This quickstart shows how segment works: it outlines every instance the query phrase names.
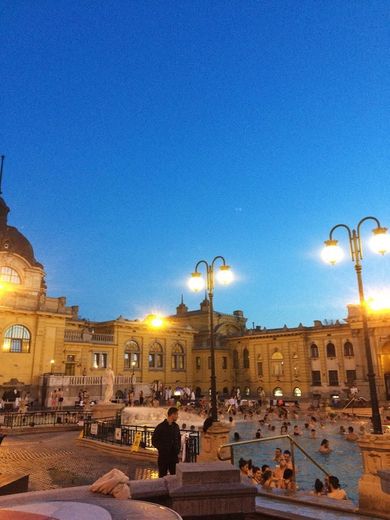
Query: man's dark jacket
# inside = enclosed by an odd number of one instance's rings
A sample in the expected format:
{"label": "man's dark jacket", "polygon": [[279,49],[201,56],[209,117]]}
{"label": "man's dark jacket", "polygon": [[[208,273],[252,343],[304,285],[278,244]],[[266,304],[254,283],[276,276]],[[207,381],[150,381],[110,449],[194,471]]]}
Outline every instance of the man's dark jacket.
{"label": "man's dark jacket", "polygon": [[153,433],[152,438],[152,443],[154,447],[158,449],[159,454],[159,458],[169,458],[173,455],[177,456],[179,454],[181,443],[180,430],[178,425],[174,422],[170,425],[166,418],[164,421],[157,425]]}

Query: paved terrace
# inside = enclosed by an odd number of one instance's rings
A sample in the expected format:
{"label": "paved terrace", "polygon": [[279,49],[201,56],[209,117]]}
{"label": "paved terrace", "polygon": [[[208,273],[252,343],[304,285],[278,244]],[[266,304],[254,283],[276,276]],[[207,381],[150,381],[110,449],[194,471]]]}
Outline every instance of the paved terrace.
{"label": "paved terrace", "polygon": [[65,432],[56,432],[15,435],[10,434],[6,437],[0,447],[0,473],[19,472],[30,474],[29,490],[33,491],[84,485],[90,484],[105,473],[115,467],[127,474],[131,480],[157,477],[157,467],[152,461],[125,460],[119,455],[97,451],[84,446],[77,445],[76,441],[80,432],[71,431]]}

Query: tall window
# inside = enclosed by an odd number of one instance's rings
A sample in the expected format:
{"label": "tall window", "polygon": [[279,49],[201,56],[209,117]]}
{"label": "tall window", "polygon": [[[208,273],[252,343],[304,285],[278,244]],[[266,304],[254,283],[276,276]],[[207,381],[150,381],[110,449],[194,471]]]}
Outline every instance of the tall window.
{"label": "tall window", "polygon": [[319,357],[319,353],[318,346],[316,344],[312,344],[310,348],[310,357],[313,358],[317,358]]}
{"label": "tall window", "polygon": [[140,348],[138,344],[135,340],[130,340],[125,343],[124,360],[124,370],[131,370],[140,368]]}
{"label": "tall window", "polygon": [[21,282],[19,275],[15,270],[10,267],[4,266],[3,265],[0,269],[0,281],[5,282],[17,284],[20,284]]}
{"label": "tall window", "polygon": [[243,351],[243,368],[248,369],[250,365],[249,356],[249,352],[247,348],[246,347]]}
{"label": "tall window", "polygon": [[338,371],[336,370],[330,370],[328,371],[329,379],[329,385],[332,386],[337,386],[339,385],[338,376]]}
{"label": "tall window", "polygon": [[154,369],[159,369],[163,368],[163,349],[161,344],[156,341],[150,346],[148,360],[149,368]]}
{"label": "tall window", "polygon": [[233,350],[233,367],[234,369],[238,369],[239,367],[239,359],[237,350]]}
{"label": "tall window", "polygon": [[23,353],[30,353],[30,345],[31,337],[30,333],[28,329],[22,325],[13,325],[6,330],[4,335],[3,350],[4,352]]}
{"label": "tall window", "polygon": [[228,365],[227,358],[228,357],[224,356],[222,358],[222,369],[227,369]]}
{"label": "tall window", "polygon": [[263,375],[263,366],[262,357],[260,354],[257,358],[257,375],[260,377],[264,376]]}
{"label": "tall window", "polygon": [[277,351],[272,354],[271,358],[272,368],[272,375],[276,377],[282,376],[284,371],[284,363],[283,359],[284,359],[282,352]]}
{"label": "tall window", "polygon": [[312,386],[321,386],[321,372],[318,370],[314,370],[316,371],[312,371]]}
{"label": "tall window", "polygon": [[355,383],[356,379],[356,370],[346,370],[346,375],[347,383],[348,385],[352,385]]}
{"label": "tall window", "polygon": [[352,343],[348,341],[344,344],[344,356],[347,357],[352,357],[354,356],[354,352]]}
{"label": "tall window", "polygon": [[332,343],[328,343],[326,347],[326,351],[328,359],[329,358],[335,358],[336,356],[336,352],[335,345]]}
{"label": "tall window", "polygon": [[108,364],[107,362],[108,360],[108,354],[103,352],[94,352],[93,355],[93,368],[98,369],[100,369],[107,368]]}
{"label": "tall window", "polygon": [[66,356],[65,371],[65,375],[70,376],[74,376],[75,374],[76,356],[74,355],[68,355]]}
{"label": "tall window", "polygon": [[181,344],[177,343],[173,349],[172,354],[172,369],[177,370],[184,370],[184,350]]}
{"label": "tall window", "polygon": [[199,370],[200,370],[201,366],[201,359],[198,355],[196,358],[196,369]]}

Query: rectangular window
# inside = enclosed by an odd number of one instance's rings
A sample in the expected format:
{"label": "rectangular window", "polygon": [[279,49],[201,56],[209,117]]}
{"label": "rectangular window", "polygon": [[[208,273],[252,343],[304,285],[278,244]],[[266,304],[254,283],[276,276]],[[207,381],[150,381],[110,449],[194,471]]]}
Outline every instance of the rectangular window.
{"label": "rectangular window", "polygon": [[93,368],[98,369],[107,368],[108,364],[107,362],[108,358],[108,353],[96,352],[94,353],[93,354]]}
{"label": "rectangular window", "polygon": [[354,384],[356,380],[356,370],[346,370],[346,374],[347,384],[350,385]]}
{"label": "rectangular window", "polygon": [[317,371],[312,371],[312,386],[321,386],[321,372],[316,370]]}
{"label": "rectangular window", "polygon": [[65,368],[65,375],[70,376],[76,375],[75,374],[75,361],[76,363],[75,355],[67,355],[66,359]]}
{"label": "rectangular window", "polygon": [[263,377],[263,363],[264,362],[261,361],[257,362],[257,375],[261,377],[262,375]]}
{"label": "rectangular window", "polygon": [[184,356],[179,354],[174,354],[172,357],[172,369],[177,370],[184,370]]}
{"label": "rectangular window", "polygon": [[196,358],[196,368],[198,371],[201,367],[201,359],[198,355]]}
{"label": "rectangular window", "polygon": [[209,355],[208,360],[208,369],[211,369],[211,358]]}
{"label": "rectangular window", "polygon": [[336,370],[330,370],[328,371],[329,381],[329,385],[332,386],[337,386],[339,385],[338,376],[338,371]]}
{"label": "rectangular window", "polygon": [[224,356],[222,358],[222,369],[226,369],[228,368],[227,365],[227,358],[228,357]]}
{"label": "rectangular window", "polygon": [[139,369],[140,365],[140,353],[136,352],[125,352],[124,355],[124,369],[126,370],[135,369]]}

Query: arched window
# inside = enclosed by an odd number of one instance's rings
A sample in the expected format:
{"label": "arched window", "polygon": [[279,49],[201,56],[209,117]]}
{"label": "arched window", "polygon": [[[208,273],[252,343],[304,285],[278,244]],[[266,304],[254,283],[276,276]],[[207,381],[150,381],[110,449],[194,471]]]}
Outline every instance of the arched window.
{"label": "arched window", "polygon": [[326,349],[328,359],[329,358],[335,358],[336,356],[336,352],[335,345],[332,343],[328,343]]}
{"label": "arched window", "polygon": [[300,388],[299,387],[295,387],[293,391],[294,398],[295,397],[300,397],[302,396],[302,392]]}
{"label": "arched window", "polygon": [[274,388],[273,392],[273,396],[276,397],[282,397],[283,395],[283,390],[279,387],[275,387],[277,388]]}
{"label": "arched window", "polygon": [[352,357],[354,356],[354,352],[352,343],[348,341],[344,344],[344,356],[348,357]]}
{"label": "arched window", "polygon": [[127,370],[132,369],[132,370],[140,368],[140,348],[138,344],[135,340],[130,340],[125,343],[124,348],[124,369]]}
{"label": "arched window", "polygon": [[266,394],[265,393],[263,387],[261,387],[261,386],[257,388],[257,396],[261,398],[262,397]]}
{"label": "arched window", "polygon": [[5,282],[16,284],[20,284],[21,282],[19,275],[13,268],[6,266],[2,266],[0,269],[0,281]]}
{"label": "arched window", "polygon": [[4,335],[3,350],[4,352],[23,353],[30,353],[30,348],[31,336],[28,329],[22,325],[13,325],[6,330]]}
{"label": "arched window", "polygon": [[310,347],[310,356],[313,360],[314,359],[319,357],[319,353],[318,346],[316,344],[312,344]]}
{"label": "arched window", "polygon": [[239,367],[239,359],[237,350],[233,350],[233,367],[234,369],[238,369]]}
{"label": "arched window", "polygon": [[184,349],[181,344],[177,343],[174,347],[172,351],[172,369],[175,370],[184,370]]}
{"label": "arched window", "polygon": [[284,359],[282,352],[276,351],[272,354],[271,358],[272,370],[272,375],[276,377],[282,376],[284,372],[284,363],[283,359]]}
{"label": "arched window", "polygon": [[249,352],[247,348],[246,347],[243,351],[243,368],[248,369],[250,365],[249,356]]}
{"label": "arched window", "polygon": [[163,367],[163,350],[162,346],[159,342],[155,341],[150,347],[149,351],[148,362],[149,368],[154,369],[162,369]]}

